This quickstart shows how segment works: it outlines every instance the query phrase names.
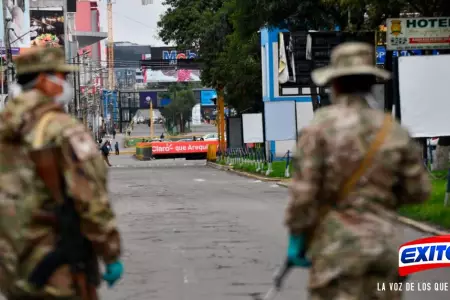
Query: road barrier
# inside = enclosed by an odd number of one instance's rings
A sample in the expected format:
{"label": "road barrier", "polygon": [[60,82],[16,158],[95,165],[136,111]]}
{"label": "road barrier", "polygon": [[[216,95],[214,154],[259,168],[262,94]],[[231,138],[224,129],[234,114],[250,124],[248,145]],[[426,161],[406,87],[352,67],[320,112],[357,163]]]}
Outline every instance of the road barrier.
{"label": "road barrier", "polygon": [[208,144],[207,161],[213,162],[216,162],[217,158],[217,151],[218,145],[214,144],[210,144],[209,146]]}
{"label": "road barrier", "polygon": [[151,143],[137,143],[136,146],[136,158],[140,160],[151,160],[153,156],[152,153],[152,147]]}
{"label": "road barrier", "polygon": [[141,159],[138,156],[138,149],[145,149],[145,147],[150,147],[152,152],[151,153],[152,158],[175,158],[198,159],[207,159],[208,147],[212,145],[218,146],[218,141],[202,141],[182,142],[178,142],[142,142],[137,144],[136,151],[136,158]]}

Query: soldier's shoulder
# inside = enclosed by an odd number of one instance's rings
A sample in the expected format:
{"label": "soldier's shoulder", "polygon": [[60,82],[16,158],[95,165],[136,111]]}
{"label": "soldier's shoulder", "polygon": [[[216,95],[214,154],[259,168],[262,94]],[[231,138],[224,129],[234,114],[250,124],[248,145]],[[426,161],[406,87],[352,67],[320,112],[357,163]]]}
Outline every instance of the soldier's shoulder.
{"label": "soldier's shoulder", "polygon": [[[44,144],[50,144],[48,143],[58,144],[62,144],[67,138],[71,136],[71,132],[75,130],[77,131],[84,130],[84,125],[72,116],[66,113],[60,112],[50,112],[48,116],[49,118],[48,122],[43,129],[43,133],[38,133],[39,121],[37,123],[34,127],[30,134],[31,141],[35,139],[38,135],[42,135]],[[46,116],[45,114],[40,117],[41,122]]]}
{"label": "soldier's shoulder", "polygon": [[46,129],[48,134],[51,135],[52,133],[57,134],[61,134],[65,131],[71,129],[69,128],[83,126],[81,122],[74,117],[66,113],[58,112],[54,113]]}

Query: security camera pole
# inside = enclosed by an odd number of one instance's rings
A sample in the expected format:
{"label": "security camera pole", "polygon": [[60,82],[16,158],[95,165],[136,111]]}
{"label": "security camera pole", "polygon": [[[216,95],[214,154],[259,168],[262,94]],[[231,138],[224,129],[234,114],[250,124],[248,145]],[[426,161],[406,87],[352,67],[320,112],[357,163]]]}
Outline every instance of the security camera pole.
{"label": "security camera pole", "polygon": [[9,22],[11,22],[11,19],[7,17],[8,13],[8,2],[7,0],[3,0],[2,2],[3,6],[3,17],[4,35],[3,40],[6,53],[7,70],[8,94],[10,95],[12,90],[8,87],[10,87],[13,81],[13,70],[12,55],[12,51],[9,36]]}

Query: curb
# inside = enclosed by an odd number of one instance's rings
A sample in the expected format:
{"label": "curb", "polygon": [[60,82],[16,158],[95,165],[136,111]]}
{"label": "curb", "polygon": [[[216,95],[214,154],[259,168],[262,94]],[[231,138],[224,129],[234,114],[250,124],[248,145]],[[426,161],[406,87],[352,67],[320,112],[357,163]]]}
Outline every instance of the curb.
{"label": "curb", "polygon": [[277,182],[277,183],[282,181],[286,179],[282,178],[278,178],[276,177],[272,178],[258,175],[242,171],[234,170],[232,166],[226,166],[211,162],[207,162],[207,166],[220,170],[229,171],[227,172],[233,173],[237,175],[250,178],[267,182]]}
{"label": "curb", "polygon": [[119,157],[121,155],[130,155],[135,154],[135,151],[120,151],[119,153]]}
{"label": "curb", "polygon": [[[419,231],[430,234],[438,236],[443,235],[450,235],[450,231],[441,230],[437,228],[422,222],[416,221],[409,218],[397,215],[396,219],[398,222],[418,230]],[[216,169],[228,171],[234,173],[238,175],[247,177],[262,180],[260,181],[272,182],[276,181],[276,185],[287,188],[289,187],[289,180],[282,178],[268,178],[245,172],[234,170],[229,166],[225,166],[210,162],[207,162],[207,166],[209,166]]]}

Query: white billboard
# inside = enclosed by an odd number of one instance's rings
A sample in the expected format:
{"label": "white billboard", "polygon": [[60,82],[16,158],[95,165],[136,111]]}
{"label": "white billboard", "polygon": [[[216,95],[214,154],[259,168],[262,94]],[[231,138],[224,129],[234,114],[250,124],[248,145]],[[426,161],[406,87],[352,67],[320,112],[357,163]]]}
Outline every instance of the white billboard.
{"label": "white billboard", "polygon": [[412,56],[399,58],[399,83],[401,114],[401,122],[410,132],[413,137],[427,137],[450,136],[450,128],[448,118],[448,113],[450,110],[448,79],[450,78],[450,68],[446,67],[450,65],[450,55],[441,55],[437,56]]}
{"label": "white billboard", "polygon": [[243,137],[244,143],[264,143],[263,122],[263,118],[262,113],[256,113],[254,114],[242,114]]}
{"label": "white billboard", "polygon": [[[29,0],[9,0],[7,6],[7,18],[10,18],[11,20],[8,24],[8,36],[11,46],[13,49],[13,53],[18,51],[19,48],[26,48],[30,47],[30,5]],[[3,21],[3,3],[6,1],[2,1],[0,4],[0,46],[5,48],[5,40],[4,33],[5,33]]]}
{"label": "white billboard", "polygon": [[409,50],[432,49],[450,49],[450,17],[424,17],[422,18],[395,18],[387,19],[387,29],[386,44],[387,50]]}
{"label": "white billboard", "polygon": [[264,102],[265,132],[265,136],[267,141],[275,141],[296,140],[297,136],[296,123],[296,105],[295,101],[270,101],[268,102]]}

